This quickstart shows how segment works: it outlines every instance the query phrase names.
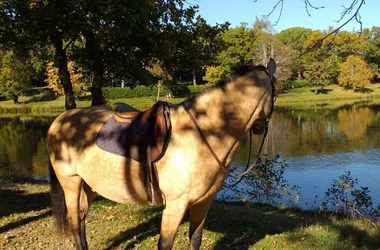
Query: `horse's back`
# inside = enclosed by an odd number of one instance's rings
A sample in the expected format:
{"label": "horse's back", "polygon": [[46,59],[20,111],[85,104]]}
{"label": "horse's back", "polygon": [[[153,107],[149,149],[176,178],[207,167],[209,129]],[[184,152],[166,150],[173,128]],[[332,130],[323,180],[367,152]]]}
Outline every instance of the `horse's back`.
{"label": "horse's back", "polygon": [[109,109],[97,107],[92,107],[90,108],[79,108],[66,111],[57,117],[53,122],[48,130],[46,142],[47,144],[47,149],[51,160],[60,159],[64,159],[66,154],[70,151],[70,157],[73,161],[74,151],[78,154],[94,144],[99,131],[102,126],[113,113],[113,111]]}

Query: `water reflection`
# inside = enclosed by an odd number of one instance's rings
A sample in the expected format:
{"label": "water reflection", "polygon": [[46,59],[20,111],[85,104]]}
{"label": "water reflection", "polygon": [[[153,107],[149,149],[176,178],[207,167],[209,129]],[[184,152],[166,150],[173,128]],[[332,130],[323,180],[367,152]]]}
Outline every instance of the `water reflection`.
{"label": "water reflection", "polygon": [[55,117],[41,117],[13,116],[15,117],[0,118],[0,176],[14,176],[31,177],[39,179],[46,179],[48,172],[48,161],[45,144],[46,131]]}

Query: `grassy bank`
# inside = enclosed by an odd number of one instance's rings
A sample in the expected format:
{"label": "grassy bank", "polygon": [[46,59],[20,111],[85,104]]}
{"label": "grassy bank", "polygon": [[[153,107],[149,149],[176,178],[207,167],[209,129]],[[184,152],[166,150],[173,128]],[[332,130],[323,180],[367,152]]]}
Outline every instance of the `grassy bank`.
{"label": "grassy bank", "polygon": [[276,106],[286,107],[290,107],[305,108],[312,107],[317,105],[330,106],[337,106],[349,103],[353,103],[359,101],[371,101],[376,100],[380,98],[380,84],[374,84],[366,89],[367,91],[363,93],[357,93],[352,90],[345,90],[341,87],[336,85],[327,86],[316,95],[314,92],[314,88],[308,87],[292,89],[287,93],[279,95],[276,102]]}
{"label": "grassy bank", "polygon": [[[353,103],[359,101],[372,101],[380,99],[380,84],[373,84],[368,88],[366,93],[356,93],[351,90],[349,91],[345,90],[341,87],[335,85],[329,86],[320,91],[318,95],[315,94],[313,88],[299,88],[290,90],[288,93],[279,95],[275,105],[278,107],[285,107],[308,108],[320,105],[323,106],[335,107],[349,103]],[[4,101],[0,102],[0,114],[3,113],[59,113],[64,111],[64,97],[59,97],[58,99],[50,101],[31,101],[31,98],[24,97],[20,99],[20,104],[15,104],[11,101]],[[156,99],[155,97],[147,97],[145,98],[129,98],[114,100],[110,100],[110,105],[121,102],[127,103],[140,109],[144,110],[151,106],[155,103]],[[88,107],[92,103],[88,100],[76,100],[77,106],[80,107]],[[161,99],[174,103],[178,103],[184,100],[184,98],[173,98],[169,99],[163,98]]]}
{"label": "grassy bank", "polygon": [[[34,114],[43,113],[59,113],[65,111],[64,104],[64,99],[65,98],[61,97],[55,100],[50,101],[32,102],[29,101],[29,98],[23,97],[25,98],[20,98],[20,104],[15,104],[11,101],[4,101],[0,102],[0,114],[5,113],[36,113]],[[131,98],[112,100],[109,103],[111,106],[116,103],[127,103],[139,109],[144,110],[152,106],[156,102],[156,98],[152,97],[147,97],[145,98]],[[85,100],[86,101],[76,100],[77,107],[87,107],[91,105],[91,101]],[[184,100],[184,98],[171,98],[169,99],[163,98],[161,99],[173,103],[178,103]]]}
{"label": "grassy bank", "polygon": [[[296,210],[282,209],[262,205],[242,203],[224,203],[214,202],[207,218],[203,240],[202,249],[380,249],[380,230],[367,221],[349,218],[338,218],[313,212],[304,212]],[[43,183],[24,183],[0,182],[0,249],[73,249],[73,243],[70,238],[63,238],[56,233],[49,205],[48,185]],[[162,207],[157,207],[116,204],[103,199],[98,199],[91,208],[87,221],[87,232],[90,249],[155,249],[159,235],[159,229]],[[187,214],[177,233],[175,244],[175,249],[189,249],[189,244],[187,239],[189,222]]]}

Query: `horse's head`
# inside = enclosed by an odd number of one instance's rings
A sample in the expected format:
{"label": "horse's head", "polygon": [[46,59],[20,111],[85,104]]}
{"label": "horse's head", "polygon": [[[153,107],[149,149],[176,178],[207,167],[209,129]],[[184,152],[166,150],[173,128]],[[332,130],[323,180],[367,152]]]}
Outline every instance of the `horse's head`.
{"label": "horse's head", "polygon": [[270,92],[270,98],[262,107],[259,118],[255,120],[250,130],[255,134],[263,134],[266,130],[273,111],[274,103],[276,98],[275,94],[274,81],[274,76],[276,69],[276,64],[274,60],[270,59],[266,68],[264,67],[258,67],[259,72],[257,74],[261,75],[258,78],[266,83],[261,85],[267,87]]}

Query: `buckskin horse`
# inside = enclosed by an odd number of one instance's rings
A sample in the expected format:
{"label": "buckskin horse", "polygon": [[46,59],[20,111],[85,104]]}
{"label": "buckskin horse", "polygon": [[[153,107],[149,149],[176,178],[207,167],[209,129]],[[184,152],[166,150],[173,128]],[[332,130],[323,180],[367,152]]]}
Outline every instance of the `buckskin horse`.
{"label": "buckskin horse", "polygon": [[133,109],[117,111],[100,107],[81,108],[67,111],[57,117],[48,130],[47,139],[47,148],[50,160],[51,191],[53,210],[59,230],[72,233],[76,249],[87,249],[85,226],[85,219],[92,201],[98,195],[119,203],[128,204],[140,204],[155,203],[164,205],[158,245],[158,249],[171,249],[178,228],[186,211],[190,209],[190,225],[189,236],[191,249],[199,249],[206,216],[215,194],[222,188],[224,181],[229,173],[229,166],[236,149],[251,129],[256,134],[262,134],[271,115],[275,99],[274,78],[276,63],[272,58],[266,67],[247,65],[241,66],[217,85],[176,105],[170,105],[164,102],[158,102],[151,108],[144,112]]}

